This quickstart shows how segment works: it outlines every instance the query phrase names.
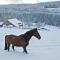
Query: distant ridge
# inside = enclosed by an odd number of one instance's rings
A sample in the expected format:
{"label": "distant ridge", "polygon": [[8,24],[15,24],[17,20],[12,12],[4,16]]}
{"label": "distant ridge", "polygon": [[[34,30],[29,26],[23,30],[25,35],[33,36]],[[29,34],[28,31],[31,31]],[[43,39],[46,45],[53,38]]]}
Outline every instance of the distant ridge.
{"label": "distant ridge", "polygon": [[[57,1],[53,2],[46,2],[34,4],[12,4],[4,5],[0,5],[0,21],[5,21],[9,19],[17,18],[19,20],[23,20],[23,21],[28,23],[35,22],[40,22],[38,23],[45,22],[47,24],[56,26],[60,26],[60,1]],[[53,9],[50,8],[55,8]],[[47,10],[47,8],[48,8],[48,9]],[[58,9],[57,10],[57,8],[58,8]]]}

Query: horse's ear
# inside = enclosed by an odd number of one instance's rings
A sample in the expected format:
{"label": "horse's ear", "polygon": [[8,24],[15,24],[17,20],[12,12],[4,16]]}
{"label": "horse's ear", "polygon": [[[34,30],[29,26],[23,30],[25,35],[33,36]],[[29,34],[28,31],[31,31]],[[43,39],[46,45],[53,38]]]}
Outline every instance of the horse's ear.
{"label": "horse's ear", "polygon": [[34,29],[37,30],[37,28]]}
{"label": "horse's ear", "polygon": [[37,31],[37,28],[34,28],[35,31]]}
{"label": "horse's ear", "polygon": [[37,28],[33,28],[35,29],[32,29],[32,31],[37,31]]}

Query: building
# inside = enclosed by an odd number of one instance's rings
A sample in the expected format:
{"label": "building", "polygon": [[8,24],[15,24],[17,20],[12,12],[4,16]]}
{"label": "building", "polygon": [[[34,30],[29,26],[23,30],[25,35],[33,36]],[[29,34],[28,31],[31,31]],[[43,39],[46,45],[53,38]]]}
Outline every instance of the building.
{"label": "building", "polygon": [[22,21],[17,20],[19,19],[13,18],[15,19],[8,19],[8,20],[4,22],[4,26],[5,25],[8,27],[18,27],[19,28],[23,26],[23,25]]}
{"label": "building", "polygon": [[13,27],[17,27],[11,23],[7,20],[3,22],[3,27],[11,27],[9,26]]}
{"label": "building", "polygon": [[3,22],[0,22],[0,27],[3,27]]}

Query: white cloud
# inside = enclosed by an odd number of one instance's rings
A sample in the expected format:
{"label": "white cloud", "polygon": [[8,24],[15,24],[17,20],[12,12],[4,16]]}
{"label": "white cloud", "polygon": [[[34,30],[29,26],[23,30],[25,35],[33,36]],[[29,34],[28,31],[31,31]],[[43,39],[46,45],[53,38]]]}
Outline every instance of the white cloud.
{"label": "white cloud", "polygon": [[38,2],[44,2],[55,1],[60,1],[60,0],[35,0]]}
{"label": "white cloud", "polygon": [[22,3],[22,0],[0,0],[0,4],[11,4],[16,3],[14,4]]}
{"label": "white cloud", "polygon": [[37,0],[23,0],[23,3],[37,3]]}
{"label": "white cloud", "polygon": [[[53,1],[58,1],[56,0],[0,0],[0,4],[11,4],[15,3],[13,4],[24,3],[37,3],[42,2]],[[59,0],[59,1],[60,1],[60,0]]]}

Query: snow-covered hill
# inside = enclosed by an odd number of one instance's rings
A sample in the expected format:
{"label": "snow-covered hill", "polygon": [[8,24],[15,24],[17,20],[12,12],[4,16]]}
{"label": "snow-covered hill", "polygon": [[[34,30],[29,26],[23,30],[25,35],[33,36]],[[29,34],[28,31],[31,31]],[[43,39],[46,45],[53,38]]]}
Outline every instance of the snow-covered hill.
{"label": "snow-covered hill", "polygon": [[45,26],[45,29],[42,29],[38,30],[42,38],[41,39],[41,40],[36,39],[38,38],[33,37],[31,38],[29,46],[28,45],[27,50],[29,54],[27,54],[23,53],[22,49],[23,50],[20,46],[20,49],[19,47],[15,47],[15,51],[13,51],[10,47],[10,51],[9,52],[4,50],[4,41],[5,37],[4,39],[5,35],[10,34],[20,35],[20,34],[24,33],[29,30],[31,29],[25,29],[11,28],[0,28],[0,59],[3,60],[60,60],[60,29],[56,28],[58,27],[49,26]]}

